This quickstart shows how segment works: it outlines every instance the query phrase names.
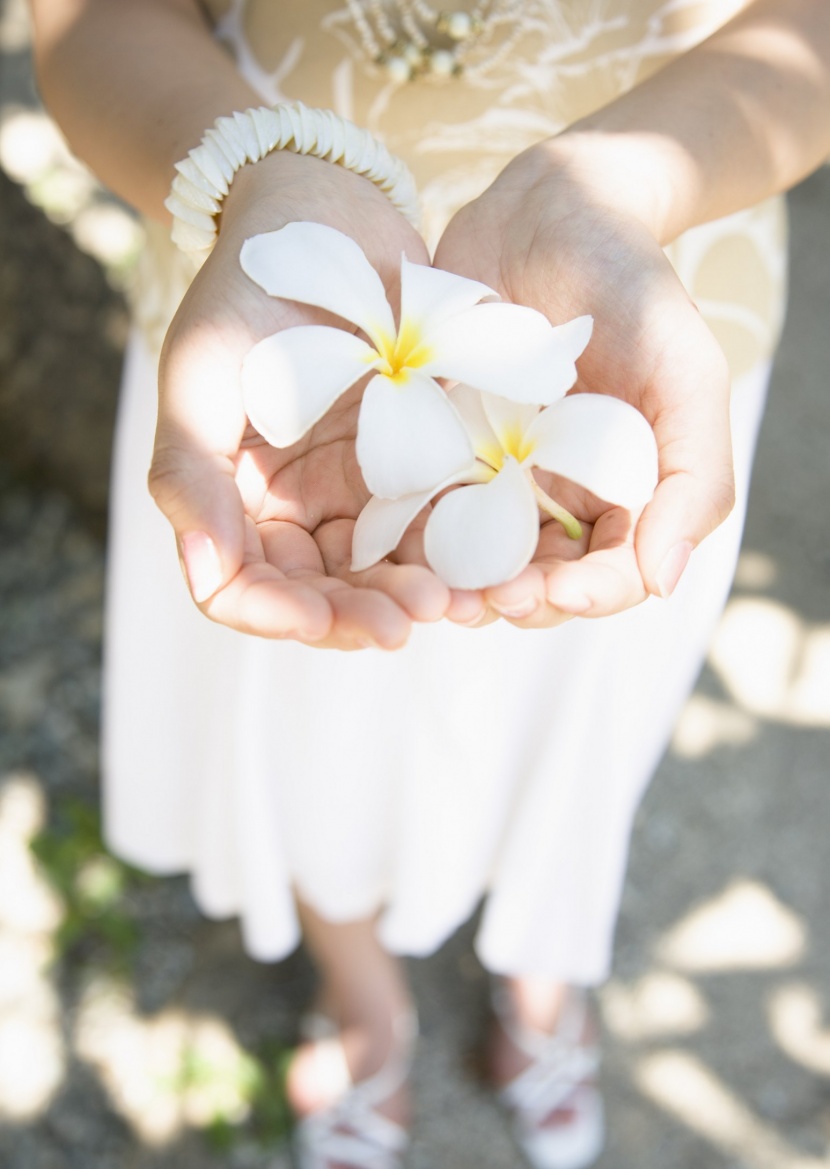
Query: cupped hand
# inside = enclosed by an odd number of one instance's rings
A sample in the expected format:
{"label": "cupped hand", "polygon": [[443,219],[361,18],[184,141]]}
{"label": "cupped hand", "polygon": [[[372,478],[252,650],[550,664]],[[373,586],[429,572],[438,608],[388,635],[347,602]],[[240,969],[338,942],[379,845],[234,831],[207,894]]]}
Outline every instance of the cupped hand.
{"label": "cupped hand", "polygon": [[[287,449],[274,449],[247,423],[239,386],[241,362],[252,346],[264,337],[288,326],[327,321],[321,310],[270,298],[241,271],[239,255],[244,239],[300,219],[328,224],[353,237],[379,272],[394,304],[398,291],[401,253],[416,262],[429,262],[423,241],[378,189],[364,178],[316,159],[282,152],[240,172],[225,203],[217,246],[189,289],[167,334],[160,366],[160,404],[150,487],[156,502],[174,527],[185,572],[194,600],[209,618],[244,632],[335,648],[398,647],[406,641],[412,621],[434,621],[445,615],[454,603],[449,591],[424,565],[383,562],[358,575],[349,571],[353,523],[368,497],[355,457],[354,444],[362,384],[349,391],[301,441]],[[455,598],[455,615],[482,608],[481,598]]]}
{"label": "cupped hand", "polygon": [[490,607],[516,624],[533,627],[555,624],[571,615],[602,616],[630,607],[652,594],[665,597],[672,592],[694,547],[728,515],[734,501],[729,420],[729,377],[725,357],[671,267],[639,207],[632,208],[629,185],[616,186],[611,167],[603,167],[602,146],[581,151],[572,165],[565,136],[519,155],[484,194],[454,216],[438,246],[434,264],[491,285],[507,300],[537,308],[556,325],[586,312],[594,316],[594,335],[578,363],[579,379],[572,391],[616,395],[639,409],[653,427],[659,451],[659,483],[652,499],[639,517],[594,498],[571,483],[538,477],[543,488],[583,522],[583,538],[572,541],[554,519],[543,523],[535,559],[515,580],[486,592]]}

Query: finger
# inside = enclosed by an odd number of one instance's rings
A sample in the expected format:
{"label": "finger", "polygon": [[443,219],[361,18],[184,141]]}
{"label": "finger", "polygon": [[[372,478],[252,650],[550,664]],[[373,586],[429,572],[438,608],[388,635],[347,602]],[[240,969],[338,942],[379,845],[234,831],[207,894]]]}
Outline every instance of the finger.
{"label": "finger", "polygon": [[265,557],[259,533],[252,521],[247,520],[244,527],[246,535],[242,566],[231,580],[200,605],[203,612],[213,620],[242,632],[268,638],[290,638],[313,644],[330,636],[335,620],[334,610],[315,576],[310,573],[291,580],[276,569]]}
{"label": "finger", "polygon": [[319,525],[314,534],[326,572],[358,588],[373,589],[385,594],[399,605],[408,616],[419,622],[435,622],[446,614],[450,601],[450,591],[429,568],[421,564],[400,564],[384,561],[355,574],[350,567],[354,520],[341,518]]}
{"label": "finger", "polygon": [[734,481],[730,461],[707,473],[677,472],[670,475],[659,484],[652,500],[643,513],[636,536],[636,548],[642,576],[650,593],[665,598],[672,594],[694,550],[703,538],[715,529],[729,514],[734,503]]}
{"label": "finger", "polygon": [[[444,615],[451,623],[474,627],[490,623],[498,618],[498,614],[489,609],[481,591],[452,589]],[[408,528],[391,559],[400,564],[410,564],[428,567],[424,550],[424,531],[427,515],[423,514]]]}
{"label": "finger", "polygon": [[312,644],[322,642],[331,632],[334,622],[333,609],[322,591],[315,588],[313,582],[288,581],[279,578],[271,567],[264,564],[246,565],[202,606],[203,612],[213,620],[247,634],[268,638],[292,639]]}
{"label": "finger", "polygon": [[592,617],[608,616],[639,604],[648,596],[643,584],[633,549],[627,548],[590,555],[577,565],[558,565],[549,573],[547,589],[549,603],[564,613],[575,616]]}
{"label": "finger", "polygon": [[473,628],[488,624],[498,619],[499,615],[486,604],[481,593],[477,591],[463,590],[451,590],[451,597],[446,616],[447,620],[453,623]]}
{"label": "finger", "polygon": [[[568,615],[554,610],[547,602],[545,592],[545,577],[541,569],[528,566],[519,576],[506,584],[482,591],[453,590],[446,616],[454,623],[475,627],[486,625],[502,617],[521,628],[541,628],[559,624],[568,619]],[[424,563],[423,540],[423,523],[410,527],[399,546],[395,557]],[[562,532],[562,539],[567,542],[567,538]],[[559,525],[553,525],[560,531]]]}
{"label": "finger", "polygon": [[545,628],[563,623],[569,616],[550,605],[547,596],[546,565],[577,557],[587,550],[592,525],[586,523],[583,527],[583,536],[578,540],[571,539],[558,522],[549,519],[541,524],[539,538],[532,562],[520,573],[510,581],[485,590],[485,599],[494,610],[519,628]]}
{"label": "finger", "polygon": [[395,650],[406,643],[412,622],[390,598],[375,590],[360,590],[326,574],[320,551],[311,535],[297,525],[276,520],[256,526],[248,519],[244,565],[236,576],[202,608],[209,617],[244,632],[266,637],[295,639],[319,648],[356,649],[371,647]]}
{"label": "finger", "polygon": [[605,616],[639,604],[647,596],[633,544],[633,518],[624,508],[612,508],[598,518],[591,530],[588,553],[579,559],[568,561],[542,558],[540,563],[545,566],[546,596],[549,603],[564,613],[589,617]]}
{"label": "finger", "polygon": [[407,642],[411,629],[412,621],[396,602],[380,591],[366,588],[357,588],[327,576],[327,598],[334,613],[334,622],[330,636],[337,648],[355,649],[376,648],[392,651],[402,648]]}
{"label": "finger", "polygon": [[426,623],[438,621],[445,616],[450,606],[450,589],[426,567],[414,565],[400,565],[389,562],[383,562],[358,574],[347,574],[347,579],[358,587],[377,589],[391,597],[413,620]]}
{"label": "finger", "polygon": [[[374,646],[386,649],[395,649],[406,643],[411,624],[409,615],[393,598],[377,588],[359,587],[329,571],[342,559],[343,551],[328,564],[316,537],[297,525],[283,521],[270,521],[259,525],[265,556],[289,579],[296,582],[304,582],[325,597],[333,614],[332,626],[326,638],[317,643],[323,648],[356,649]],[[335,543],[336,532],[331,534],[331,544]],[[350,547],[350,536],[346,540]]]}
{"label": "finger", "polygon": [[547,606],[544,573],[538,565],[530,564],[511,581],[485,590],[484,595],[487,602],[495,612],[517,626],[524,628],[534,628],[541,619]]}
{"label": "finger", "polygon": [[283,520],[259,521],[255,529],[261,548],[261,556],[284,577],[296,580],[309,579],[325,575],[326,571],[319,547],[310,533],[299,524]]}
{"label": "finger", "polygon": [[[666,598],[673,592],[693,549],[727,517],[735,501],[729,409],[729,372],[722,354],[718,351],[708,353],[705,381],[698,375],[680,392],[676,383],[700,368],[692,362],[678,362],[671,375],[663,372],[658,380],[663,383],[670,375],[675,385],[668,405],[653,421],[659,452],[659,483],[653,497],[643,513],[636,534],[636,550],[641,573],[649,593]],[[660,396],[660,385],[654,391]]]}
{"label": "finger", "polygon": [[241,566],[244,546],[244,510],[233,477],[233,465],[229,459],[197,451],[186,439],[173,442],[164,434],[158,440],[148,478],[148,486],[154,501],[173,527],[190,591],[196,603],[205,601],[233,578]]}
{"label": "finger", "polygon": [[246,422],[237,388],[237,369],[230,357],[234,351],[218,329],[197,341],[193,333],[183,339],[172,333],[161,360],[159,410],[153,458],[148,481],[152,497],[174,528],[191,591],[197,603],[207,599],[234,577],[242,566],[245,543],[244,510],[234,478],[234,459]]}

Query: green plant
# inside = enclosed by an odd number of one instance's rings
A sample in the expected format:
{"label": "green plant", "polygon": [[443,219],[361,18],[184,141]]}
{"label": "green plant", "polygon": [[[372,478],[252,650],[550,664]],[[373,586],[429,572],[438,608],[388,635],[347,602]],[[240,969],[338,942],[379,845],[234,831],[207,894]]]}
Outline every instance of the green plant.
{"label": "green plant", "polygon": [[251,1139],[261,1146],[269,1148],[283,1143],[290,1135],[293,1119],[287,1100],[285,1085],[287,1069],[293,1054],[293,1050],[269,1040],[255,1054],[247,1053],[241,1070],[243,1081],[241,1091],[249,1106],[249,1113],[244,1121],[236,1123],[224,1116],[216,1116],[205,1132],[205,1137],[214,1150],[223,1153],[244,1138]]}
{"label": "green plant", "polygon": [[30,847],[43,873],[61,898],[64,906],[63,919],[54,936],[57,958],[62,957],[73,947],[87,941],[103,944],[112,963],[117,966],[129,965],[139,938],[137,925],[124,905],[128,888],[149,879],[110,855],[102,843],[99,811],[79,799],[67,799],[59,804],[49,822],[31,841]]}

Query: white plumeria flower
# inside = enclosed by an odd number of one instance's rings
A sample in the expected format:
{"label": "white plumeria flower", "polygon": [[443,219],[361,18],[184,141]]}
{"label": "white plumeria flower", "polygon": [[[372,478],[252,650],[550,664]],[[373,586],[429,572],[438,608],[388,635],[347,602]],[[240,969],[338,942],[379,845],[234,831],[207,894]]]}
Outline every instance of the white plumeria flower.
{"label": "white plumeria flower", "polygon": [[397,326],[380,277],[353,239],[325,225],[299,222],[245,241],[240,260],[246,274],[269,294],[325,309],[356,325],[368,340],[340,328],[318,325],[290,327],[256,344],[246,358],[242,370],[243,401],[251,423],[274,447],[286,447],[298,442],[342,394],[372,370],[376,372],[364,392],[359,416],[356,454],[371,494],[392,500],[428,488],[468,466],[474,455],[463,423],[435,377],[465,382],[520,402],[546,404],[563,395],[576,381],[575,362],[590,338],[591,317],[582,317],[555,328],[534,309],[506,303],[478,303],[497,294],[481,283],[402,259],[400,322]]}
{"label": "white plumeria flower", "polygon": [[606,395],[583,393],[565,397],[545,408],[519,404],[461,385],[450,392],[451,401],[462,417],[475,452],[475,461],[456,475],[426,490],[397,500],[371,499],[358,518],[354,532],[352,568],[357,571],[377,562],[397,546],[407,527],[434,495],[453,484],[466,484],[444,495],[431,511],[424,533],[426,561],[450,588],[477,589],[498,585],[515,577],[532,559],[539,537],[540,509],[559,521],[573,538],[581,534],[579,522],[543,491],[532,474],[534,466],[574,481],[604,501],[638,512],[650,498],[657,483],[657,448],[652,429],[639,410],[620,400]]}

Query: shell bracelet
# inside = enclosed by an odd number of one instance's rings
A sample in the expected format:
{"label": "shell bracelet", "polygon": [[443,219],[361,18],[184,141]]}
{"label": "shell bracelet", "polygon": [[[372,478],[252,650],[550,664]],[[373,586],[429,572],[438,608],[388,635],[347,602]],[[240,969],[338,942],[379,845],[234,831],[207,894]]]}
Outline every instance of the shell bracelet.
{"label": "shell bracelet", "polygon": [[328,110],[308,108],[299,101],[251,109],[218,118],[196,147],[176,167],[177,174],[165,204],[173,217],[171,236],[176,245],[191,258],[198,269],[208,257],[218,236],[217,218],[236,172],[248,163],[255,163],[277,149],[310,155],[351,170],[373,182],[416,229],[420,228],[420,207],[414,179],[406,164],[368,131]]}

